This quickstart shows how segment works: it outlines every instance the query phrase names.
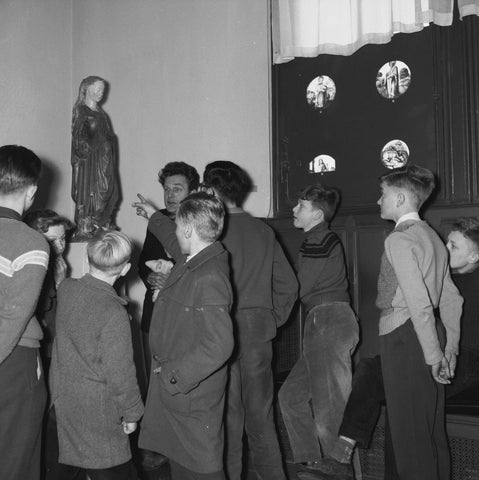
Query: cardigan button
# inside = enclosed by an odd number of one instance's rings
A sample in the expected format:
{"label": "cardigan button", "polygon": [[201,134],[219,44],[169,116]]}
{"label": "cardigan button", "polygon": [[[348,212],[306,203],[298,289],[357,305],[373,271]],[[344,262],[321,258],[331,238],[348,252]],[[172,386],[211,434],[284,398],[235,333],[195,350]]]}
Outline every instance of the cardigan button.
{"label": "cardigan button", "polygon": [[172,384],[176,384],[177,382],[176,378],[174,377],[173,376],[170,380],[171,385]]}

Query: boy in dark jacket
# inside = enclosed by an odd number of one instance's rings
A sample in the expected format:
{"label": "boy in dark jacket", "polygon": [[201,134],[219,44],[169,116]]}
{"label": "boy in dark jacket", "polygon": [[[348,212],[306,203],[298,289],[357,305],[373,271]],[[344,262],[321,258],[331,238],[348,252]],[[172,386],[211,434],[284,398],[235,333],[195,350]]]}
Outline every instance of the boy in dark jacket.
{"label": "boy in dark jacket", "polygon": [[143,413],[143,404],[137,382],[133,356],[129,316],[125,308],[126,302],[116,294],[113,285],[120,276],[124,276],[130,268],[131,242],[125,234],[115,231],[106,231],[88,243],[87,250],[90,272],[80,279],[66,279],[59,285],[56,324],[56,336],[54,341],[50,374],[51,394],[56,413],[59,443],[59,461],[64,464],[75,466],[86,470],[91,480],[106,480],[111,478],[127,480],[132,468],[128,434],[134,432]]}
{"label": "boy in dark jacket", "polygon": [[152,354],[152,370],[139,444],[141,448],[163,453],[170,459],[171,479],[176,480],[206,479],[224,480],[223,465],[223,417],[227,372],[226,363],[233,349],[232,325],[229,310],[232,302],[227,253],[217,240],[223,228],[224,208],[221,202],[214,197],[203,193],[191,195],[181,203],[176,216],[176,236],[184,257],[178,260],[158,295],[154,307],[150,331],[150,346]]}
{"label": "boy in dark jacket", "polygon": [[[204,183],[201,187],[211,190],[224,204],[228,213],[221,239],[230,256],[231,277],[234,296],[232,315],[236,336],[235,351],[230,360],[230,378],[227,396],[226,421],[225,469],[230,480],[240,480],[242,471],[243,435],[246,430],[252,468],[262,480],[285,480],[273,415],[272,341],[276,334],[277,328],[286,322],[297,296],[297,280],[271,228],[263,222],[251,216],[240,207],[249,190],[250,180],[245,171],[233,162],[219,161],[208,164],[204,173]],[[174,232],[174,225],[169,218],[154,209],[142,196],[138,195],[141,201],[133,204],[139,214],[150,218],[148,229],[158,237],[176,260],[181,254]]]}

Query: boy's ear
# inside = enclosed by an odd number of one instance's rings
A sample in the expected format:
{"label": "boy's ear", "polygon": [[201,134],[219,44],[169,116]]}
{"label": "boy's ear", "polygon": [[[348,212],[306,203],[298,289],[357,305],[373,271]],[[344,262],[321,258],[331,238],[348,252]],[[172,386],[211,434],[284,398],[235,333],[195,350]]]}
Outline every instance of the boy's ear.
{"label": "boy's ear", "polygon": [[396,207],[400,207],[400,206],[404,205],[404,204],[406,200],[406,196],[404,192],[400,191],[397,194]]}
{"label": "boy's ear", "polygon": [[317,220],[322,221],[324,221],[324,213],[322,209],[318,208],[316,211],[316,216]]}
{"label": "boy's ear", "polygon": [[469,262],[474,264],[479,262],[479,252],[475,251],[476,252],[471,253],[471,262]]}
{"label": "boy's ear", "polygon": [[35,196],[38,186],[36,185],[31,185],[27,187],[27,197],[29,200],[33,200]]}
{"label": "boy's ear", "polygon": [[30,185],[26,188],[25,193],[25,210],[29,208],[33,203],[38,186],[36,185]]}
{"label": "boy's ear", "polygon": [[190,224],[186,224],[184,230],[184,232],[185,238],[189,239],[191,237],[192,231],[192,225]]}
{"label": "boy's ear", "polygon": [[131,263],[128,262],[128,263],[124,265],[123,269],[121,270],[120,275],[122,277],[126,275],[130,269],[131,267]]}

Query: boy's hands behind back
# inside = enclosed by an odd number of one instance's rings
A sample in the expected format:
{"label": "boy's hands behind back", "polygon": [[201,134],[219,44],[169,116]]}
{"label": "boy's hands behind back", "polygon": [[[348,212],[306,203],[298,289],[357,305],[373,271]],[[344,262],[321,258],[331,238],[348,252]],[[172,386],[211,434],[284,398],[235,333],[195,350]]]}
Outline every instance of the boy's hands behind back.
{"label": "boy's hands behind back", "polygon": [[124,433],[128,435],[132,433],[136,430],[137,426],[137,422],[125,422],[124,420],[122,421],[123,429]]}
{"label": "boy's hands behind back", "polygon": [[442,360],[431,366],[431,373],[435,381],[442,384],[451,384],[450,378],[452,378],[453,374],[451,371],[449,363],[445,356],[443,356]]}

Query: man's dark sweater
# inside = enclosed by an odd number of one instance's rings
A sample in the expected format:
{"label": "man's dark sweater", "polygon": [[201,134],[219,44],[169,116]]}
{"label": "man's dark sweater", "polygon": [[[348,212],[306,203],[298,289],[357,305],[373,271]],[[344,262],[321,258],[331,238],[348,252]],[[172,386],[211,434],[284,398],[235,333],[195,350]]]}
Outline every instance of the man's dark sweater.
{"label": "man's dark sweater", "polygon": [[464,350],[469,350],[479,357],[479,268],[470,273],[458,274],[453,274],[452,278],[460,293],[464,297],[463,311],[461,319],[460,353]]}
{"label": "man's dark sweater", "polygon": [[[146,261],[161,259],[170,260],[170,257],[159,240],[147,228],[146,236],[140,256],[138,264],[138,269],[139,275],[143,282],[146,288],[145,296],[143,306],[141,324],[141,330],[147,334],[149,331],[154,302],[152,298],[153,296],[153,290],[147,280],[148,276],[153,271],[145,265]],[[169,217],[168,211],[164,209],[159,212]]]}

